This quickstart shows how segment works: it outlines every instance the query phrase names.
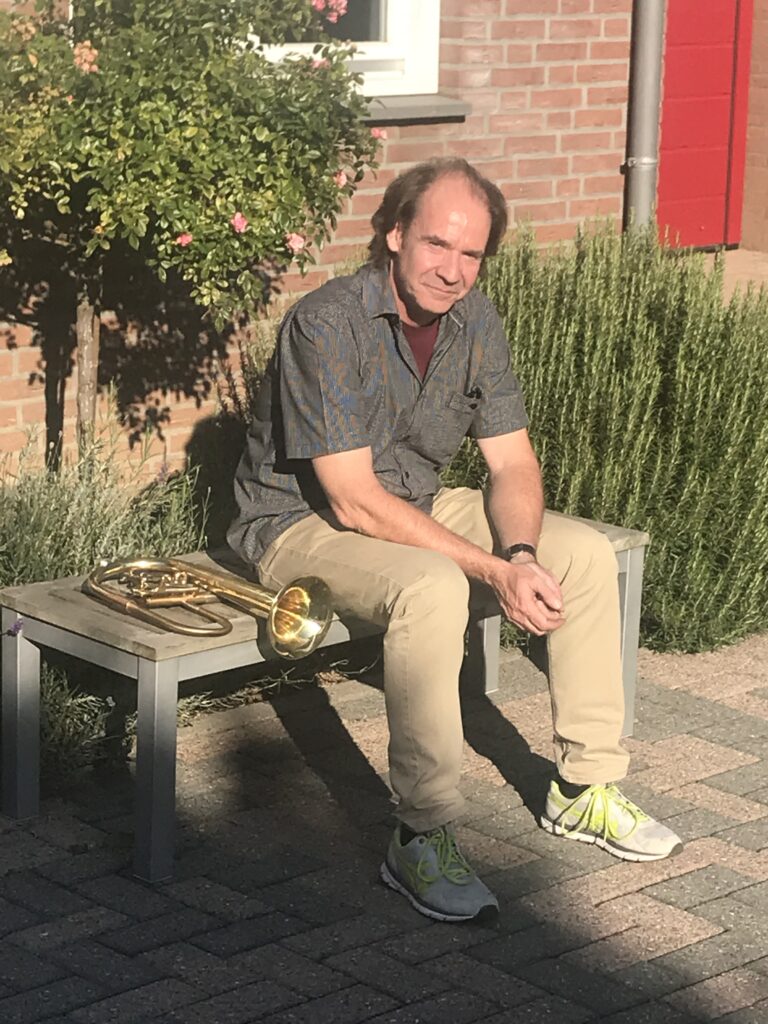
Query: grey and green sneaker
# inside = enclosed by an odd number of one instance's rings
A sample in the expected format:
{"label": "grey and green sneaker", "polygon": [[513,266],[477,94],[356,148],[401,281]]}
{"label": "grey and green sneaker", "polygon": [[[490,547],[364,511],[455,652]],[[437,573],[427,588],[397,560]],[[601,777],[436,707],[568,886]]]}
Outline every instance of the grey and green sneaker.
{"label": "grey and green sneaker", "polygon": [[555,779],[550,784],[544,812],[540,819],[541,827],[555,835],[597,845],[619,858],[630,861],[648,861],[666,858],[682,851],[683,845],[680,839],[672,830],[653,819],[622,794],[616,785],[592,785],[575,799],[568,799],[562,793]]}
{"label": "grey and green sneaker", "polygon": [[381,879],[391,888],[405,896],[419,912],[438,921],[455,922],[479,919],[483,923],[491,923],[498,915],[498,903],[496,898],[474,872],[459,849],[452,827],[447,825],[417,835],[404,845],[401,841],[401,827],[398,823],[380,870]]}

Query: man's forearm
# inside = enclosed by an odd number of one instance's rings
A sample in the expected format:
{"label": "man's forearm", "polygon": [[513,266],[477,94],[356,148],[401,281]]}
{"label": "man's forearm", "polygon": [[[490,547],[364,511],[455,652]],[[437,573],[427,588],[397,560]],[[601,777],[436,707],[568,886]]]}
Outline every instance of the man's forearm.
{"label": "man's forearm", "polygon": [[489,515],[498,535],[502,548],[519,543],[526,543],[536,547],[540,536],[544,506],[540,471],[537,465],[506,468],[491,477],[488,495]]}

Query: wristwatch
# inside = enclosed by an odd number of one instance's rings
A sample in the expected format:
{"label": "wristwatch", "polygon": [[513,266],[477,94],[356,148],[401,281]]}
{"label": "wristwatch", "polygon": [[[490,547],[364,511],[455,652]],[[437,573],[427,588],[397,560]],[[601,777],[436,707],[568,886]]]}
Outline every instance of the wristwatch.
{"label": "wristwatch", "polygon": [[526,543],[516,543],[502,550],[499,556],[508,561],[509,561],[516,555],[524,552],[532,555],[534,559],[537,557],[537,553],[536,549],[533,545]]}

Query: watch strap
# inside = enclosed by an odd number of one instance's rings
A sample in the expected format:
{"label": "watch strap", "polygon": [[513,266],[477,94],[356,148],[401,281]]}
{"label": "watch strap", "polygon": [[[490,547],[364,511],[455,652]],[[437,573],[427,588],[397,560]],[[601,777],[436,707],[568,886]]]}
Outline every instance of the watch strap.
{"label": "watch strap", "polygon": [[508,561],[512,559],[516,555],[524,552],[530,554],[535,558],[537,557],[537,552],[535,546],[527,543],[516,543],[504,549],[501,553],[501,557]]}

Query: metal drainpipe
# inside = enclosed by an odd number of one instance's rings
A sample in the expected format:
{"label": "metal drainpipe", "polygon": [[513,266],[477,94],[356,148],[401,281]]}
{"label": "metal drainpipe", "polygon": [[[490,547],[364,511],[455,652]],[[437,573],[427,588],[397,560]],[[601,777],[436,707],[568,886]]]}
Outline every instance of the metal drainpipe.
{"label": "metal drainpipe", "polygon": [[623,228],[652,223],[656,200],[661,82],[665,20],[665,0],[633,0],[626,158],[623,169],[625,177]]}

